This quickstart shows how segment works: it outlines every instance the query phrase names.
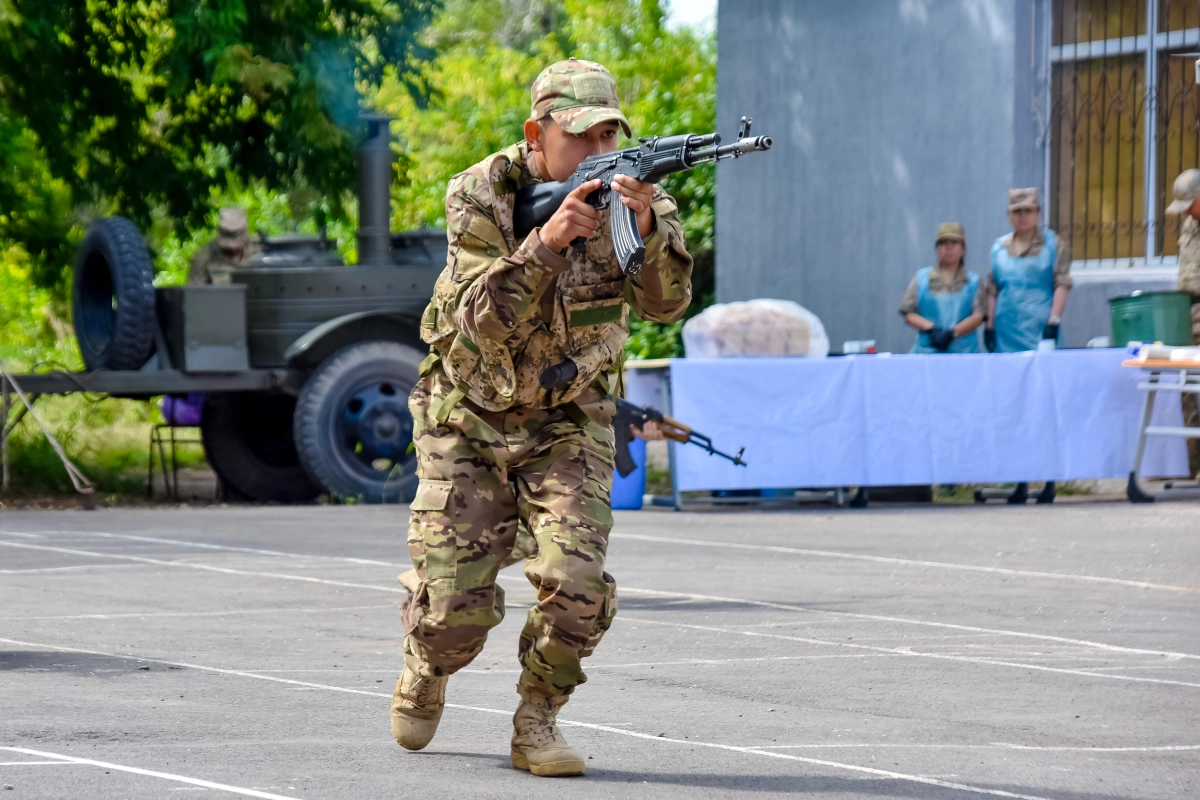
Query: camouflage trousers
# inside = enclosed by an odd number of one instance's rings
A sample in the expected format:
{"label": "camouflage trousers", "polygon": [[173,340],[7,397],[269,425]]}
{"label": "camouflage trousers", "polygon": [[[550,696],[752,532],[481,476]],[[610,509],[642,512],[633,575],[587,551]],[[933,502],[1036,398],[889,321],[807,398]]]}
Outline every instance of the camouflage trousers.
{"label": "camouflage trousers", "polygon": [[[1200,409],[1197,402],[1197,394],[1182,393],[1183,422],[1185,426],[1194,427],[1200,426]],[[1190,472],[1193,477],[1200,476],[1200,440],[1190,438],[1186,440],[1188,452]],[[1193,345],[1200,345],[1200,303],[1194,303],[1191,307]]]}
{"label": "camouflage trousers", "polygon": [[420,480],[411,513],[407,545],[420,582],[401,604],[406,657],[419,659],[434,675],[449,675],[469,664],[481,651],[489,630],[501,622],[505,613],[504,592],[496,583],[497,573],[512,553],[520,524],[536,542],[536,555],[525,562],[525,574],[536,590],[538,600],[529,612],[518,645],[522,687],[546,697],[567,694],[586,680],[580,660],[590,655],[612,623],[617,607],[615,581],[603,569],[612,521],[611,500],[614,448],[612,427],[613,405],[592,388],[577,400],[576,422],[564,409],[541,410],[521,407],[491,413],[463,400],[440,426],[434,416],[453,386],[438,367],[416,385],[409,399]]}

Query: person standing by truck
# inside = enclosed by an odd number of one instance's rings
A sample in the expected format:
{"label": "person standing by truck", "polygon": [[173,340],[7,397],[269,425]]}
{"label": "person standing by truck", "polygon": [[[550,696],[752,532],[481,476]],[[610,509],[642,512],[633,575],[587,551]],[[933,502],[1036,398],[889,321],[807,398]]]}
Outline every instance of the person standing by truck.
{"label": "person standing by truck", "polygon": [[218,213],[217,236],[198,250],[190,261],[187,283],[191,285],[229,284],[234,270],[244,267],[252,256],[260,250],[258,243],[249,240],[246,210],[239,207],[224,207]]}
{"label": "person standing by truck", "polygon": [[[525,574],[538,593],[519,640],[520,675],[511,751],[512,767],[545,776],[583,774],[586,761],[566,742],[555,718],[576,687],[586,680],[580,660],[593,652],[616,615],[616,584],[604,567],[612,516],[610,496],[614,465],[613,402],[606,397],[628,333],[627,311],[663,324],[680,318],[691,300],[691,264],[674,200],[659,187],[622,175],[611,184],[634,215],[646,248],[643,268],[627,278],[616,257],[606,213],[585,202],[602,182],[589,180],[572,192],[547,222],[518,241],[512,215],[518,190],[537,183],[567,180],[586,157],[616,150],[618,131],[632,132],[619,106],[614,77],[600,64],[572,59],[547,67],[533,83],[531,111],[522,140],[453,177],[447,189],[448,260],[422,321],[422,338],[432,347],[409,401],[420,482],[412,506],[407,545],[420,581],[400,606],[405,629],[404,668],[392,698],[392,734],[405,749],[421,750],[433,739],[444,708],[447,679],[479,655],[490,629],[504,618],[504,596],[495,579],[523,523],[537,542],[537,555],[525,563]],[[543,389],[542,374],[569,359],[577,369],[574,379]]]}

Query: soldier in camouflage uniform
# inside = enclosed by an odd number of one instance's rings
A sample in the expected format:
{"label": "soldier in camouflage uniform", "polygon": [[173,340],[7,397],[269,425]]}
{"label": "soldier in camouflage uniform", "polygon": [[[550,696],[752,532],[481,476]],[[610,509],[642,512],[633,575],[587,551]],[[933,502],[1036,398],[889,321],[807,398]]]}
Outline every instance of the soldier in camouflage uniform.
{"label": "soldier in camouflage uniform", "polygon": [[230,284],[233,271],[246,265],[250,257],[261,249],[257,243],[249,241],[246,211],[239,207],[226,207],[219,210],[217,236],[197,251],[191,259],[187,281],[188,285]]}
{"label": "soldier in camouflage uniform", "polygon": [[[1178,289],[1191,293],[1192,299],[1191,313],[1193,345],[1200,345],[1200,221],[1200,170],[1190,169],[1180,173],[1174,184],[1175,201],[1165,210],[1170,214],[1180,214],[1184,216],[1180,227]],[[1184,425],[1191,427],[1200,426],[1200,412],[1195,394],[1183,393],[1182,398]],[[1188,438],[1187,442],[1191,475],[1200,475],[1200,440]]]}
{"label": "soldier in camouflage uniform", "polygon": [[[586,681],[580,660],[591,654],[613,621],[617,606],[615,581],[604,569],[611,515],[615,406],[607,396],[628,334],[628,308],[657,323],[678,320],[691,300],[691,264],[673,199],[660,188],[623,176],[612,184],[635,214],[647,251],[640,274],[626,278],[615,258],[606,214],[584,202],[600,181],[583,184],[545,224],[520,241],[514,236],[513,213],[516,190],[534,183],[565,180],[586,156],[616,149],[618,129],[631,133],[617,102],[615,80],[601,65],[572,59],[549,66],[535,81],[525,139],[453,177],[447,189],[448,260],[422,321],[422,336],[432,347],[410,399],[420,482],[413,503],[407,543],[419,580],[400,606],[405,629],[405,666],[392,699],[392,735],[407,749],[421,749],[432,739],[442,712],[447,677],[470,663],[505,613],[503,590],[494,582],[523,522],[537,543],[537,555],[525,563],[525,574],[538,593],[519,640],[520,675],[511,754],[513,766],[540,775],[582,775],[585,761],[564,740],[555,717],[576,686]],[[577,364],[577,378],[549,391],[540,387],[542,372],[569,359]],[[582,250],[567,246],[579,236],[587,241]]]}

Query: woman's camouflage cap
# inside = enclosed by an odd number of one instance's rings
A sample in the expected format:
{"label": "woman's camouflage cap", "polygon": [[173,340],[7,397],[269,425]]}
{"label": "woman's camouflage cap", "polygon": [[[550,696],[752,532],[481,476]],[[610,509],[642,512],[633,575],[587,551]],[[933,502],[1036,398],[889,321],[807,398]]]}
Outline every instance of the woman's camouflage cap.
{"label": "woman's camouflage cap", "polygon": [[632,137],[631,127],[620,110],[615,80],[606,68],[598,63],[571,58],[551,65],[542,71],[534,82],[531,91],[532,105],[530,118],[536,120],[548,115],[565,130],[571,133],[581,133],[599,123],[611,120],[617,120],[627,137]]}

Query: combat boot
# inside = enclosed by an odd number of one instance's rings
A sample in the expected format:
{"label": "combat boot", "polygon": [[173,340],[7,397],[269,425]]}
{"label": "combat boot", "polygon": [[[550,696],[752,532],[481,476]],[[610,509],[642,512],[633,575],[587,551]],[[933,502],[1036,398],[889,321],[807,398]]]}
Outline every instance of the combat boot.
{"label": "combat boot", "polygon": [[537,776],[571,776],[584,774],[586,767],[582,756],[568,745],[556,722],[557,713],[567,701],[568,695],[548,698],[533,694],[519,687],[521,702],[513,717],[514,733],[511,745],[511,759],[513,768],[527,770]]}
{"label": "combat boot", "polygon": [[[444,709],[444,698],[448,676],[427,677],[418,673],[420,662],[411,656],[407,656],[404,670],[397,683],[393,695],[391,710],[391,725],[393,736],[402,747],[409,750],[422,750],[434,737]],[[419,667],[414,670],[413,661]]]}

